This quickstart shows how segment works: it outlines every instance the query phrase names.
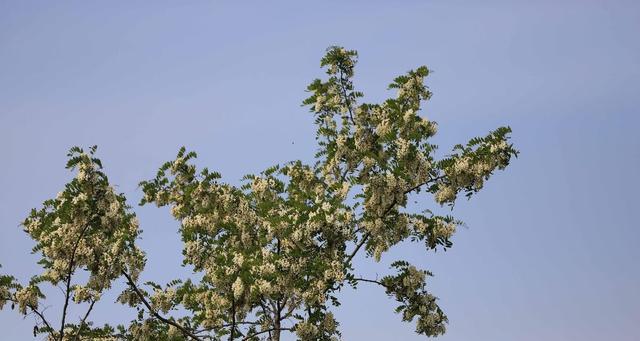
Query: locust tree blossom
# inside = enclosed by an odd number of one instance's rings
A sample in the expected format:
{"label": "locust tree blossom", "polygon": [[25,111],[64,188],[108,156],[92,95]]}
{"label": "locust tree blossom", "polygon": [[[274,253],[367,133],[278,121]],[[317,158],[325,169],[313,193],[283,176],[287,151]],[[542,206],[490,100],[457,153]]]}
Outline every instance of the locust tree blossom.
{"label": "locust tree blossom", "polygon": [[[32,277],[27,285],[21,285],[11,279],[11,283],[0,290],[0,301],[11,301],[18,305],[18,311],[22,314],[34,313],[38,318],[33,334],[43,333],[53,340],[64,340],[77,338],[81,335],[111,334],[113,330],[110,326],[93,328],[88,319],[94,305],[100,299],[103,292],[111,288],[113,282],[125,273],[136,279],[144,265],[144,253],[135,246],[135,241],[140,232],[137,219],[126,204],[124,196],[115,192],[102,170],[102,163],[94,156],[95,146],[86,152],[76,146],[70,150],[67,168],[77,170],[77,174],[54,199],[46,200],[40,209],[33,209],[22,225],[25,231],[36,243],[33,252],[42,255],[39,263],[43,268],[43,272]],[[40,307],[45,297],[42,287],[48,285],[61,287],[64,296],[60,314],[60,326],[54,326],[53,320],[49,321]],[[70,304],[85,304],[87,311],[82,319],[72,322],[68,313]],[[8,281],[7,276],[2,282]]]}
{"label": "locust tree blossom", "polygon": [[[345,286],[357,288],[360,283],[379,285],[386,295],[396,300],[402,321],[414,322],[416,333],[434,337],[445,332],[447,318],[425,282],[432,274],[404,261],[392,262],[391,273],[379,280],[361,277],[353,262],[356,256],[378,262],[389,249],[404,241],[423,242],[427,250],[452,247],[452,238],[461,222],[451,216],[439,216],[430,212],[427,200],[452,207],[460,194],[470,197],[481,189],[495,170],[504,169],[518,153],[508,141],[511,130],[506,126],[453,148],[450,154],[437,159],[432,138],[438,131],[437,123],[420,114],[421,108],[433,93],[424,84],[430,70],[422,66],[394,79],[389,86],[396,94],[382,103],[358,103],[363,96],[353,85],[357,52],[331,46],[321,61],[328,77],[315,80],[308,86],[309,97],[304,102],[315,118],[318,148],[313,165],[297,161],[275,165],[257,174],[245,175],[241,187],[225,183],[217,172],[195,166],[196,153],[182,148],[174,160],[163,163],[154,178],[139,183],[144,195],[140,203],[166,207],[179,225],[184,265],[194,270],[193,278],[178,278],[164,285],[148,281],[140,284],[145,255],[134,245],[140,229],[123,196],[113,191],[93,154],[73,148],[69,167],[78,168],[78,175],[56,198],[45,202],[43,209],[33,211],[24,223],[25,230],[37,243],[35,251],[42,254],[45,272],[22,288],[11,276],[0,277],[0,307],[8,301],[17,302],[21,313],[37,310],[43,297],[38,286],[45,280],[55,285],[66,282],[66,292],[75,302],[93,305],[116,278],[123,278],[128,285],[117,300],[138,310],[138,317],[127,326],[91,328],[87,321],[57,330],[47,326],[37,329],[59,340],[67,338],[66,328],[78,335],[91,332],[116,339],[139,340],[280,340],[282,333],[291,333],[301,340],[339,340],[339,325],[331,310],[340,303],[337,294]],[[87,283],[70,282],[73,273],[82,270],[90,274]],[[411,195],[425,205],[420,213],[406,207]]]}

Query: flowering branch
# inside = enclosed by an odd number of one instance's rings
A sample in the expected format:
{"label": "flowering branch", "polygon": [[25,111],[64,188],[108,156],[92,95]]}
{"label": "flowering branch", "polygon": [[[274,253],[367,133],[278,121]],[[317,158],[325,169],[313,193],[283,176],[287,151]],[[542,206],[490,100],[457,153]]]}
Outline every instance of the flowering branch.
{"label": "flowering branch", "polygon": [[[33,313],[37,315],[38,317],[46,327],[47,331],[50,333],[55,333],[53,328],[52,328],[50,323],[47,320],[44,315],[44,312],[40,312],[37,308],[30,304],[26,304],[25,306],[30,309]],[[11,302],[15,304],[19,304],[22,303],[18,300],[10,297],[0,297],[0,299],[5,300]]]}
{"label": "flowering branch", "polygon": [[197,336],[186,328],[172,320],[166,318],[162,316],[154,310],[144,295],[139,289],[128,273],[126,271],[122,271],[123,276],[126,278],[127,282],[136,294],[139,299],[145,306],[152,315],[159,320],[164,323],[175,327],[179,329],[184,335],[188,336],[197,341],[203,340]]}

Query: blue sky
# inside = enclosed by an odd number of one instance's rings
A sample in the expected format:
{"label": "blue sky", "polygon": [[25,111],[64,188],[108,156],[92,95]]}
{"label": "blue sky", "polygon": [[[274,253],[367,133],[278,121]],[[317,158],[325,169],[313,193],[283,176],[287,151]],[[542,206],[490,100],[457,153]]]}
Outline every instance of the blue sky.
{"label": "blue sky", "polygon": [[[256,172],[274,163],[298,159],[309,161],[315,147],[312,117],[300,104],[308,81],[323,75],[318,62],[327,46],[336,44],[360,51],[355,85],[366,94],[365,99],[376,103],[393,94],[385,89],[393,77],[423,64],[435,70],[426,82],[435,94],[421,114],[439,122],[439,133],[434,140],[444,150],[503,124],[513,127],[513,141],[522,153],[506,172],[499,172],[473,200],[460,202],[453,212],[469,225],[454,237],[454,248],[445,253],[427,253],[421,245],[401,245],[377,264],[360,259],[364,275],[384,275],[389,262],[402,258],[435,272],[429,286],[450,318],[449,331],[441,340],[636,340],[640,334],[640,234],[633,211],[638,203],[640,66],[640,5],[632,1],[401,1],[250,2],[180,1],[91,2],[11,1],[0,1],[0,237],[0,260],[4,270],[24,280],[36,272],[35,257],[27,254],[33,245],[18,225],[32,207],[55,195],[72,175],[64,169],[66,151],[73,145],[96,145],[112,182],[135,204],[141,195],[136,183],[152,177],[161,163],[172,158],[182,144],[199,153],[198,164],[220,171],[228,182],[237,183],[244,173]],[[343,305],[336,311],[345,340],[419,340],[412,328],[393,313],[394,303],[378,288],[362,286],[357,292],[345,291]],[[164,281],[182,272],[176,224],[165,209],[136,207],[144,231],[141,243],[150,258],[143,278]],[[1,311],[0,329],[7,340],[31,340],[31,322],[10,311]],[[96,322],[125,322],[130,313],[109,303],[110,296],[96,308]],[[426,205],[434,205],[430,197],[418,198]]]}

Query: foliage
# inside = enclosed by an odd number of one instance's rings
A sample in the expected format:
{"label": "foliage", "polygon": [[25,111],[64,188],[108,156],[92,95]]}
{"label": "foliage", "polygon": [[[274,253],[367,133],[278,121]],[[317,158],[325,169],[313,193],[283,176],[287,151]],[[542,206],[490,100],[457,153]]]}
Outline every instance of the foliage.
{"label": "foliage", "polygon": [[[396,310],[405,322],[416,320],[416,332],[430,337],[444,333],[447,320],[435,297],[427,291],[425,279],[432,274],[400,260],[391,265],[396,272],[377,280],[358,277],[352,260],[360,254],[377,261],[392,247],[405,240],[424,242],[427,250],[452,247],[451,238],[460,222],[450,216],[433,215],[427,208],[420,214],[406,209],[409,194],[424,192],[433,195],[437,204],[453,206],[460,193],[468,197],[479,191],[496,169],[504,169],[517,152],[508,141],[511,130],[505,126],[462,145],[455,146],[451,155],[435,160],[436,146],[429,141],[437,132],[437,124],[418,115],[422,103],[432,96],[424,81],[431,71],[423,66],[395,79],[388,87],[398,94],[380,104],[357,104],[363,94],[355,90],[352,82],[357,53],[332,46],[320,62],[329,76],[325,80],[315,79],[308,87],[310,96],[303,102],[316,118],[318,151],[313,166],[295,161],[271,167],[259,174],[246,175],[242,186],[236,187],[221,181],[221,175],[206,168],[198,170],[193,162],[197,155],[182,148],[175,159],[162,165],[154,178],[140,183],[144,196],[139,205],[169,206],[172,215],[180,224],[179,230],[183,244],[183,264],[191,266],[199,279],[177,279],[163,286],[149,281],[141,285],[138,279],[145,263],[144,253],[135,245],[141,230],[123,195],[114,192],[92,147],[87,153],[76,147],[70,150],[67,168],[76,169],[78,174],[55,199],[45,201],[42,208],[32,211],[23,223],[24,229],[36,243],[33,252],[43,255],[40,262],[44,271],[22,287],[12,276],[0,276],[0,308],[7,302],[18,305],[19,314],[36,314],[35,334],[45,334],[52,340],[99,338],[134,340],[260,340],[280,340],[282,331],[295,333],[300,340],[334,340],[340,338],[339,326],[330,309],[340,304],[337,294],[346,284],[355,288],[361,282],[379,285],[400,304]],[[136,309],[139,317],[126,326],[94,327],[88,318],[94,305],[117,278],[128,284],[117,300]],[[55,329],[40,309],[45,298],[41,285],[63,286],[65,298],[60,327]],[[74,324],[66,320],[67,306],[75,303],[89,306],[83,319]],[[77,273],[86,272],[87,282]]]}

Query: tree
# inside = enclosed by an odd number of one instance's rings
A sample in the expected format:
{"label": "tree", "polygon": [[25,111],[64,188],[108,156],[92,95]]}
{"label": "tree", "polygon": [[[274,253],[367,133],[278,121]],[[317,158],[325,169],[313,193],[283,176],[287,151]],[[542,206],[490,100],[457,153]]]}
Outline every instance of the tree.
{"label": "tree", "polygon": [[[40,254],[43,271],[23,286],[10,276],[0,276],[0,305],[17,305],[19,313],[35,315],[34,335],[43,334],[52,340],[108,339],[143,340],[279,340],[283,332],[295,333],[300,340],[335,340],[341,335],[330,308],[341,304],[336,294],[345,286],[357,287],[361,283],[379,285],[399,304],[396,310],[405,322],[415,321],[417,333],[429,336],[444,334],[447,318],[425,285],[429,273],[401,260],[392,263],[392,273],[380,279],[360,278],[352,260],[359,255],[376,261],[393,246],[405,240],[423,243],[428,251],[452,247],[451,237],[461,222],[450,216],[438,216],[427,209],[418,214],[406,208],[409,195],[430,194],[438,205],[453,205],[460,194],[469,197],[480,190],[496,169],[504,169],[518,153],[508,141],[511,128],[502,127],[462,145],[456,145],[448,156],[437,160],[430,140],[436,133],[437,124],[418,115],[422,103],[432,96],[424,82],[430,71],[423,66],[396,78],[388,88],[398,90],[396,95],[380,104],[357,104],[363,94],[355,90],[352,81],[358,53],[331,46],[320,62],[329,76],[324,80],[316,79],[307,87],[310,95],[304,102],[316,119],[318,149],[313,166],[297,161],[271,167],[259,174],[245,176],[241,188],[222,182],[221,175],[206,168],[198,170],[192,161],[197,155],[182,148],[175,159],[162,165],[155,178],[139,183],[144,195],[139,205],[170,206],[173,217],[180,222],[179,230],[183,244],[183,263],[193,268],[195,278],[177,279],[163,285],[151,282],[139,283],[146,256],[135,244],[141,232],[135,216],[122,194],[117,194],[111,186],[93,147],[86,152],[76,146],[70,150],[67,168],[77,170],[77,175],[56,198],[45,201],[41,209],[33,209],[22,225],[36,244],[32,252]],[[137,318],[126,326],[96,326],[88,319],[95,303],[119,279],[127,284],[118,301],[137,310]],[[55,322],[41,310],[45,284],[63,287],[64,300]],[[69,304],[81,304],[87,308],[83,318],[72,323],[67,314]]]}

